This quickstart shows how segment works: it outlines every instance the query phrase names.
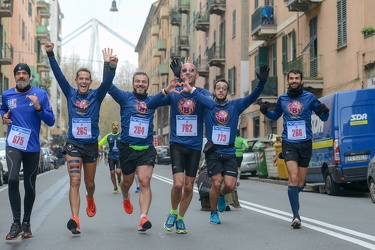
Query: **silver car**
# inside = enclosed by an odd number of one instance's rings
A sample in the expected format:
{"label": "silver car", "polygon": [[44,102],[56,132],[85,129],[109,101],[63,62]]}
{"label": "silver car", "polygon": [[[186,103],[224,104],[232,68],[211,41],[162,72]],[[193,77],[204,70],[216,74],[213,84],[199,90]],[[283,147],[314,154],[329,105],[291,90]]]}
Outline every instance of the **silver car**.
{"label": "silver car", "polygon": [[241,171],[241,175],[240,178],[245,178],[250,175],[255,176],[256,174],[256,169],[259,164],[260,160],[259,159],[259,153],[258,151],[254,151],[254,148],[260,145],[260,139],[258,138],[254,138],[250,139],[246,139],[247,143],[249,146],[249,148],[243,152],[243,160],[240,167]]}
{"label": "silver car", "polygon": [[6,147],[6,143],[5,138],[0,138],[0,186],[7,182],[8,178],[8,169],[6,159],[6,153],[5,149]]}

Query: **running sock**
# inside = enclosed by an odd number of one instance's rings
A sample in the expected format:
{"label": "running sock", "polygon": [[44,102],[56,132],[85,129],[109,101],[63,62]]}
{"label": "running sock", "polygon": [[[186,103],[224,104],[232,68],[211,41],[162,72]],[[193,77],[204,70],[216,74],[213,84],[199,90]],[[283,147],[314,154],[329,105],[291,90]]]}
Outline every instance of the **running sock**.
{"label": "running sock", "polygon": [[182,216],[178,215],[177,220],[183,220],[185,218]]}
{"label": "running sock", "polygon": [[142,218],[148,216],[145,214],[141,214],[140,216],[141,220]]}
{"label": "running sock", "polygon": [[170,212],[170,214],[178,215],[178,210],[177,209],[175,210],[171,209]]}
{"label": "running sock", "polygon": [[298,187],[296,186],[288,186],[288,195],[289,199],[293,214],[293,217],[295,217],[299,215],[298,212],[299,200],[299,196]]}

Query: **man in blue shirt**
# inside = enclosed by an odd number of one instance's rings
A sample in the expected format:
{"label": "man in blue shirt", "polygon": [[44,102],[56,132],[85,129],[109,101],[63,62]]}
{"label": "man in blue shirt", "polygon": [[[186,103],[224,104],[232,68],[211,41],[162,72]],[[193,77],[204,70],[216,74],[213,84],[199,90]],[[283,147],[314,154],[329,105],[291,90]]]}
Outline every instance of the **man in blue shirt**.
{"label": "man in blue shirt", "polygon": [[270,119],[275,121],[283,115],[282,150],[288,173],[288,195],[293,214],[291,226],[294,228],[300,228],[301,222],[299,211],[299,192],[303,190],[308,167],[312,152],[312,137],[311,120],[312,110],[323,121],[327,120],[329,116],[329,109],[322,103],[311,93],[303,90],[303,75],[301,71],[297,69],[291,69],[287,75],[288,88],[286,93],[282,94],[279,98],[273,111],[268,110],[268,106],[264,104],[261,105],[260,110],[264,115]]}
{"label": "man in blue shirt", "polygon": [[101,104],[111,85],[114,77],[118,59],[116,56],[111,56],[110,63],[110,69],[101,85],[96,89],[90,89],[92,82],[91,73],[87,68],[82,68],[77,71],[75,81],[77,89],[71,86],[63,74],[54,56],[53,49],[55,45],[51,42],[46,42],[45,47],[49,60],[51,68],[58,83],[67,100],[69,119],[68,139],[65,147],[67,156],[66,156],[70,181],[69,199],[71,208],[72,216],[67,224],[67,228],[74,234],[80,234],[80,222],[79,218],[80,198],[79,191],[81,180],[81,171],[83,167],[85,173],[84,178],[87,192],[86,196],[87,204],[86,212],[89,217],[93,217],[96,213],[96,205],[93,197],[95,190],[95,177],[98,154],[98,137],[100,133],[99,128],[99,113]]}
{"label": "man in blue shirt", "polygon": [[[48,93],[44,90],[30,85],[31,72],[29,66],[23,63],[18,63],[14,69],[14,75],[16,83],[16,87],[3,92],[2,97],[2,103],[0,111],[4,122],[8,127],[7,131],[6,150],[6,158],[9,171],[8,184],[8,193],[13,216],[13,222],[10,231],[6,236],[6,240],[12,240],[16,238],[23,232],[23,238],[27,238],[32,237],[30,222],[31,214],[36,195],[35,186],[39,163],[40,151],[39,134],[42,121],[49,126],[53,126],[55,122],[54,115],[48,99]],[[21,201],[19,187],[19,174],[22,161],[23,165],[25,194],[24,201],[24,215],[22,225],[21,224]]]}

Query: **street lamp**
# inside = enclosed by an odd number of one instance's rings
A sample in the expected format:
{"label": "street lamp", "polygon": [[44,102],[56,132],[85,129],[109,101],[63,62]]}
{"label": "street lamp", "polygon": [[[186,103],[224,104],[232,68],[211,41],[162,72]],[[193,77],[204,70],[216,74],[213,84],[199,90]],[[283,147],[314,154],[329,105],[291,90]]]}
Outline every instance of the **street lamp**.
{"label": "street lamp", "polygon": [[117,5],[116,6],[116,1],[114,0],[112,1],[112,5],[110,9],[111,12],[118,12]]}

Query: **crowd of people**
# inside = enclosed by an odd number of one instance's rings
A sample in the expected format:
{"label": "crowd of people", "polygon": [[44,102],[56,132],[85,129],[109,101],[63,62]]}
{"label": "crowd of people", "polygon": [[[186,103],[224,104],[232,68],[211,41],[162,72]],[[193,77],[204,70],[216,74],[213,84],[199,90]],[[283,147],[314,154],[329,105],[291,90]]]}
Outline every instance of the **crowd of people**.
{"label": "crowd of people", "polygon": [[[139,71],[134,73],[132,81],[133,91],[124,91],[117,88],[112,82],[115,76],[118,59],[110,48],[102,50],[104,62],[103,81],[97,89],[89,88],[93,82],[89,68],[80,68],[75,74],[76,89],[68,82],[55,59],[53,42],[45,42],[45,48],[53,73],[67,100],[67,106],[69,115],[68,138],[64,147],[55,147],[56,155],[65,159],[70,180],[69,199],[71,214],[66,227],[74,234],[80,234],[80,189],[82,173],[86,190],[86,213],[90,218],[96,215],[96,204],[94,199],[96,167],[102,156],[106,158],[110,172],[110,179],[113,185],[113,193],[117,194],[121,189],[123,209],[128,214],[133,214],[133,205],[130,199],[130,188],[135,180],[139,194],[140,217],[137,231],[143,232],[151,228],[152,224],[148,216],[152,198],[151,181],[157,153],[153,145],[154,115],[157,108],[168,105],[170,109],[170,146],[172,167],[173,183],[170,193],[170,208],[163,228],[168,231],[175,229],[177,234],[187,234],[185,216],[193,197],[193,189],[203,148],[208,173],[212,184],[209,192],[210,214],[209,222],[213,224],[221,224],[219,213],[229,209],[225,197],[234,192],[239,183],[239,167],[241,163],[242,143],[238,131],[239,116],[248,107],[255,102],[262,92],[267,81],[270,68],[266,65],[262,65],[256,74],[259,82],[253,92],[242,98],[228,100],[230,86],[226,79],[215,80],[213,93],[195,85],[200,74],[191,59],[187,57],[184,62],[173,60],[170,66],[175,76],[164,89],[154,96],[148,95],[149,77],[145,72]],[[39,136],[41,121],[51,126],[55,123],[54,116],[46,91],[30,85],[30,69],[27,64],[19,63],[14,69],[15,87],[4,92],[0,111],[4,124],[8,126],[6,151],[9,170],[9,196],[13,217],[13,222],[6,239],[11,241],[21,235],[25,238],[32,237],[30,220],[35,194],[36,169],[38,165],[40,147]],[[260,106],[260,111],[270,119],[276,120],[283,114],[284,125],[282,150],[289,175],[288,195],[293,214],[291,227],[298,228],[302,225],[299,212],[299,192],[303,189],[304,179],[311,154],[311,115],[313,110],[324,122],[328,118],[329,110],[310,93],[303,90],[302,71],[292,69],[288,74],[288,92],[280,96],[274,110],[270,111],[265,103]],[[120,122],[112,121],[112,132],[106,135],[98,142],[99,134],[99,114],[101,103],[108,92],[120,106]],[[19,189],[19,171],[22,160],[24,167],[25,183],[24,214],[21,224],[21,201]],[[204,130],[208,141],[203,145]]]}

